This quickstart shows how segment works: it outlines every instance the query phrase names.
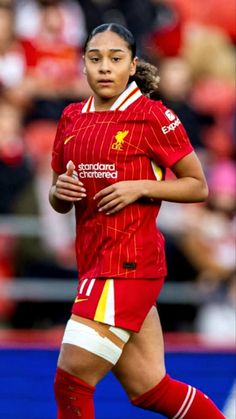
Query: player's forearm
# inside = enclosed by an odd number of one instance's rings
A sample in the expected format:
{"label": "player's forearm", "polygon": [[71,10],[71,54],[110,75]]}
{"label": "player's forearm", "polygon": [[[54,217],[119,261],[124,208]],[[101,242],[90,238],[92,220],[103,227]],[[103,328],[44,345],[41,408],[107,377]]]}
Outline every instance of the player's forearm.
{"label": "player's forearm", "polygon": [[55,185],[53,185],[50,190],[49,195],[49,201],[52,207],[55,211],[63,214],[68,212],[72,209],[73,205],[73,203],[58,198],[55,194]]}
{"label": "player's forearm", "polygon": [[180,179],[162,181],[148,180],[142,180],[142,196],[146,198],[154,199],[158,199],[167,201],[172,202],[186,203],[199,202],[206,200],[208,193],[208,188],[206,182],[203,180],[198,179],[189,177],[180,178]]}

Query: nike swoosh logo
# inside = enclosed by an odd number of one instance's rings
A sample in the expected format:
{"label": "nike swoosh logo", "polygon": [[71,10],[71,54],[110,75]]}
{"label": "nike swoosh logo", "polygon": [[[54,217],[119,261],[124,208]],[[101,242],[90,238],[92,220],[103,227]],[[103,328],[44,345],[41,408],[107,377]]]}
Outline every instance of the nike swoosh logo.
{"label": "nike swoosh logo", "polygon": [[65,138],[67,139],[64,140],[64,144],[66,144],[72,139],[76,136],[75,135],[71,135]]}
{"label": "nike swoosh logo", "polygon": [[89,299],[87,298],[80,298],[76,297],[75,302],[76,303],[86,301]]}

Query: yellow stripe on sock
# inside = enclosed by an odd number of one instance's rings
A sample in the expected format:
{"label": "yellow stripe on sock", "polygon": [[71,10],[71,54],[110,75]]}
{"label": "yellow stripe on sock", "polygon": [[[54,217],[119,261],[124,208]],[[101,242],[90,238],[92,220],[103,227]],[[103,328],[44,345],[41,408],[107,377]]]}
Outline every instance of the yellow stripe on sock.
{"label": "yellow stripe on sock", "polygon": [[106,280],[102,293],[100,298],[98,304],[94,318],[95,321],[104,322],[105,320],[106,309],[108,297],[109,288],[110,284],[110,279]]}

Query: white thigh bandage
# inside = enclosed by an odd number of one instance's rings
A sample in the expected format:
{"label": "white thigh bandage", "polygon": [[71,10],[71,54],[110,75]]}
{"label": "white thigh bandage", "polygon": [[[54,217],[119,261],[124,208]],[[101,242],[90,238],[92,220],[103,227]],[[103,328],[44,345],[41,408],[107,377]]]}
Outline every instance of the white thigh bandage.
{"label": "white thigh bandage", "polygon": [[131,334],[127,331],[116,327],[103,324],[82,318],[78,322],[71,319],[68,321],[62,341],[62,343],[68,343],[80,347],[101,357],[115,365],[121,355],[124,346]]}

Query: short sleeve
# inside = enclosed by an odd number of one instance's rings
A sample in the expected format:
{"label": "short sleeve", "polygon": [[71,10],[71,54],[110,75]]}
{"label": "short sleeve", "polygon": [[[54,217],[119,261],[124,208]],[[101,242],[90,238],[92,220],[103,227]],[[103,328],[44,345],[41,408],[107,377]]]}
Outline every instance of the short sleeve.
{"label": "short sleeve", "polygon": [[58,123],[56,135],[54,141],[52,152],[51,166],[54,171],[58,173],[62,173],[64,172],[63,157],[64,143],[66,126],[67,124],[67,118],[68,108],[69,107],[65,108],[60,119]]}
{"label": "short sleeve", "polygon": [[186,132],[180,120],[173,111],[165,107],[161,101],[157,101],[152,105],[150,112],[150,117],[146,139],[149,157],[156,161],[161,165],[165,167],[170,167],[178,161],[193,151],[193,148]]}

